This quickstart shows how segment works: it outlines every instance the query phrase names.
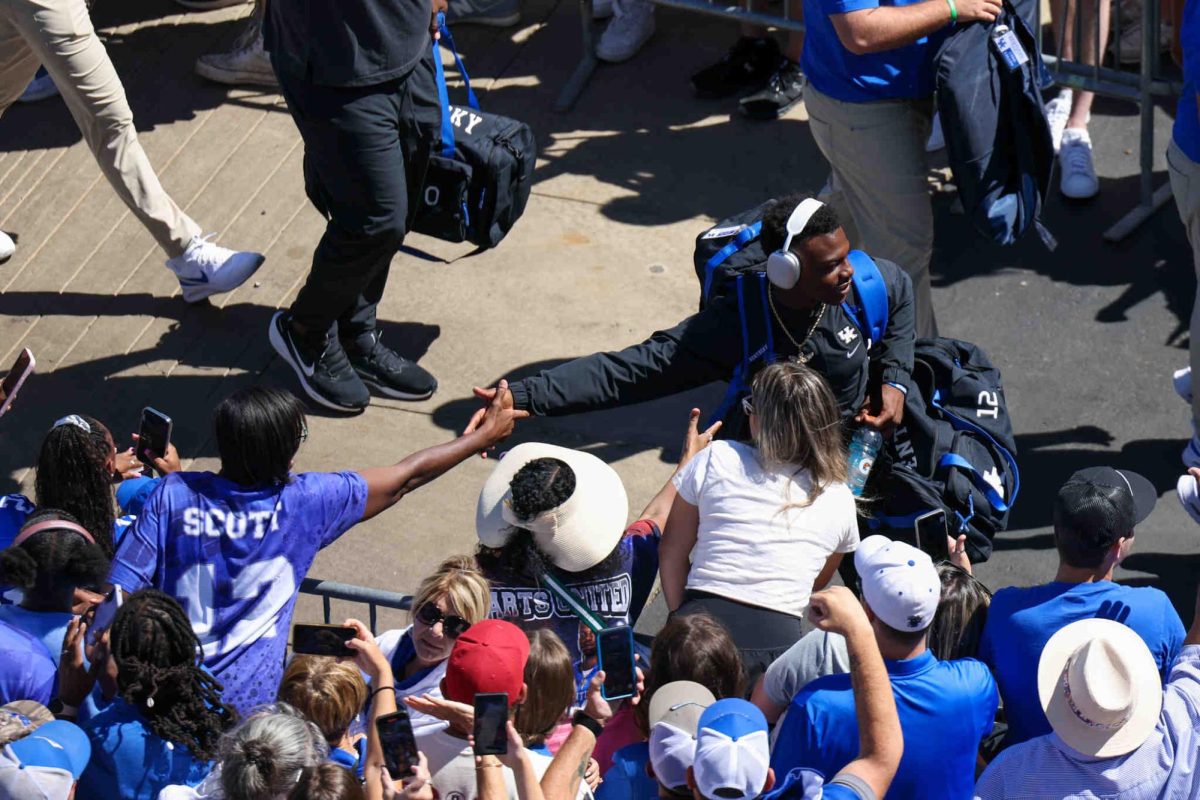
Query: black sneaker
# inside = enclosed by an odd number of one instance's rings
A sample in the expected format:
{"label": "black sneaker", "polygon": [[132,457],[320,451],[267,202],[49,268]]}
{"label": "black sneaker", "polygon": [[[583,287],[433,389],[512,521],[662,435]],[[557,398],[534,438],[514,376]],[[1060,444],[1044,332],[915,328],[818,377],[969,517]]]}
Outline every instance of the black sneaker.
{"label": "black sneaker", "polygon": [[289,312],[279,311],[272,318],[269,331],[269,339],[274,349],[294,370],[305,393],[317,404],[336,411],[360,411],[369,404],[370,395],[362,380],[356,375],[345,352],[336,337],[326,336],[319,340],[310,340],[296,336],[291,329]]}
{"label": "black sneaker", "polygon": [[739,102],[740,111],[749,119],[764,120],[772,120],[784,114],[802,99],[805,79],[799,65],[789,60],[785,60],[770,78],[766,86],[760,91],[742,98]]}
{"label": "black sneaker", "polygon": [[779,67],[782,57],[777,42],[772,38],[759,38],[741,37],[718,62],[695,73],[691,78],[691,83],[697,96],[704,98],[724,98],[742,91],[762,87]]}
{"label": "black sneaker", "polygon": [[361,334],[352,341],[347,341],[344,345],[352,368],[365,385],[387,397],[406,400],[423,400],[433,395],[437,388],[437,380],[426,370],[414,362],[400,356],[381,342],[381,337],[378,331]]}

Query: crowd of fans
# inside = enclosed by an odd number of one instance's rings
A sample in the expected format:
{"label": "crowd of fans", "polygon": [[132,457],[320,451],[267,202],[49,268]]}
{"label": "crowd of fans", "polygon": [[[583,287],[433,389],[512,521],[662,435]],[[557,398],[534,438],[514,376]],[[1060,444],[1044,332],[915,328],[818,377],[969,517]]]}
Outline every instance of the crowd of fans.
{"label": "crowd of fans", "polygon": [[[100,421],[79,414],[60,419],[44,437],[33,499],[11,494],[0,505],[0,580],[7,586],[0,612],[0,797],[260,800],[636,798],[862,798],[1195,797],[1195,709],[1200,706],[1200,621],[1187,631],[1162,591],[1118,585],[1111,579],[1157,499],[1153,487],[1136,473],[1104,467],[1081,470],[1060,487],[1053,511],[1059,572],[1049,585],[990,591],[976,580],[961,540],[948,539],[949,561],[938,565],[921,549],[877,535],[860,538],[834,396],[818,373],[797,362],[765,367],[752,382],[748,442],[717,441],[689,418],[680,464],[631,526],[625,489],[613,468],[587,453],[530,441],[499,459],[477,497],[477,552],[447,558],[416,588],[409,627],[373,632],[357,619],[345,620],[347,657],[287,653],[297,587],[319,549],[465,459],[503,442],[523,415],[495,392],[471,432],[385,467],[330,473],[295,472],[294,462],[308,433],[303,408],[289,393],[257,387],[238,391],[219,404],[212,415],[221,463],[218,473],[182,471],[175,451],[151,460],[163,477],[143,478],[138,454],[119,449]],[[659,631],[637,639],[636,689],[627,700],[606,700],[597,629],[636,624],[657,576],[671,614]],[[498,691],[508,696],[507,754],[474,754],[474,699]],[[389,773],[376,721],[407,708],[419,754],[410,774]],[[830,585],[848,554],[854,590]],[[124,599],[110,620],[97,613],[110,590]]]}

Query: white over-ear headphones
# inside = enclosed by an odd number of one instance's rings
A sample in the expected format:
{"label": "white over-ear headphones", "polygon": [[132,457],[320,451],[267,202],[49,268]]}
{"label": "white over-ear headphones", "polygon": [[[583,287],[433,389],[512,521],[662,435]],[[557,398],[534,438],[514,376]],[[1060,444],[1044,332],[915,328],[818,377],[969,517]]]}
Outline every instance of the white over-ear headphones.
{"label": "white over-ear headphones", "polygon": [[771,283],[781,289],[791,289],[798,282],[801,272],[801,264],[799,258],[789,250],[792,239],[803,231],[811,218],[825,204],[815,199],[809,198],[800,202],[788,219],[786,226],[787,235],[781,249],[770,254],[767,259],[766,274]]}

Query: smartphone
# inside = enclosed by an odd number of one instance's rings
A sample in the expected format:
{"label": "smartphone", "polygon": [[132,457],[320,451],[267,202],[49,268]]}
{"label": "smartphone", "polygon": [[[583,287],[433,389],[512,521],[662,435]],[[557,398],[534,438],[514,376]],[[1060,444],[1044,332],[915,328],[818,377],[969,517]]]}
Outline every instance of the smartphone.
{"label": "smartphone", "polygon": [[935,563],[949,560],[948,535],[945,510],[938,509],[917,517],[915,521],[915,528],[917,539],[917,547],[927,553]]}
{"label": "smartphone", "polygon": [[294,654],[342,657],[354,657],[357,652],[346,645],[346,641],[355,638],[356,629],[348,626],[295,624],[292,629],[292,650]]}
{"label": "smartphone", "polygon": [[98,643],[103,634],[111,626],[117,611],[122,603],[122,593],[120,587],[114,585],[111,591],[107,594],[102,602],[96,606],[95,612],[87,630],[87,640],[89,645],[94,646]]}
{"label": "smartphone", "polygon": [[7,412],[24,382],[34,370],[36,362],[32,353],[29,349],[25,348],[21,352],[0,385],[0,417]]}
{"label": "smartphone", "polygon": [[508,753],[508,742],[506,726],[509,708],[507,693],[476,693],[474,700],[474,755],[502,755]]}
{"label": "smartphone", "polygon": [[633,629],[627,625],[601,630],[597,636],[600,669],[606,674],[601,695],[608,700],[632,697],[636,690],[636,674],[635,670]]}
{"label": "smartphone", "polygon": [[376,728],[381,744],[386,767],[393,780],[398,781],[411,778],[412,770],[419,762],[417,745],[406,707],[397,711],[376,719]]}
{"label": "smartphone", "polygon": [[171,418],[151,407],[145,407],[142,412],[139,430],[136,456],[144,463],[148,475],[154,475],[153,463],[147,463],[144,459],[143,453],[148,450],[152,455],[158,458],[163,458],[166,454],[172,431],[172,422]]}

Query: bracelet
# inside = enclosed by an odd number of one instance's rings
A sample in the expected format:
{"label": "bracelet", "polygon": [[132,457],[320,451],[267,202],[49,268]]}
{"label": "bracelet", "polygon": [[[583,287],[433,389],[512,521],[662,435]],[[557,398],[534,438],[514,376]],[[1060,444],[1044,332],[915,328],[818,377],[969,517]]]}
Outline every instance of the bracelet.
{"label": "bracelet", "polygon": [[598,739],[603,729],[602,723],[586,714],[582,709],[575,712],[572,718],[572,722],[573,726],[583,727],[587,729]]}
{"label": "bracelet", "polygon": [[951,17],[951,25],[957,25],[958,14],[955,2],[955,0],[946,0],[948,6],[950,11]]}
{"label": "bracelet", "polygon": [[396,694],[396,690],[394,685],[386,685],[378,687],[371,692],[369,696],[369,700],[373,699],[375,695],[382,691],[389,690]]}

